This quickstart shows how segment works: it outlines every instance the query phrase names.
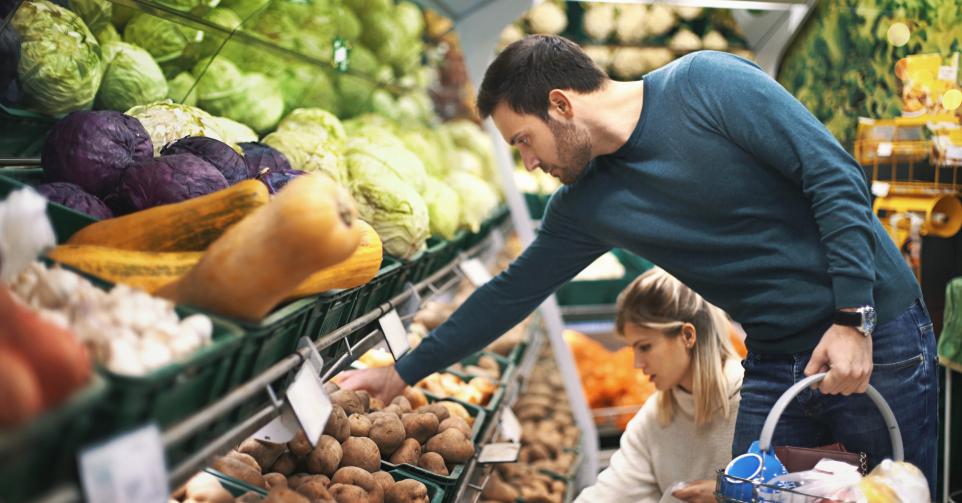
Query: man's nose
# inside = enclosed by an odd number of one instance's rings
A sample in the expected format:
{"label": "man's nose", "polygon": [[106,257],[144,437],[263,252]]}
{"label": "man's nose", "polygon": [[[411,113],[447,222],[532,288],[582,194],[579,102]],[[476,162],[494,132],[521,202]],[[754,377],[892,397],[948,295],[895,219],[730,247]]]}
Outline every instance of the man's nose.
{"label": "man's nose", "polygon": [[534,154],[529,151],[522,151],[521,153],[523,161],[525,167],[529,172],[537,169],[540,165],[540,161]]}

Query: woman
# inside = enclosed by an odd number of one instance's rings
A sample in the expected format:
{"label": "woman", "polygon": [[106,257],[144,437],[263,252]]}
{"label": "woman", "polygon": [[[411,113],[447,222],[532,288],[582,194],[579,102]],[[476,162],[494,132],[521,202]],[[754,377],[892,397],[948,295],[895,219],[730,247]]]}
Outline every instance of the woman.
{"label": "woman", "polygon": [[[576,502],[665,502],[681,500],[692,502],[714,502],[715,473],[729,462],[742,376],[740,361],[729,340],[729,324],[725,314],[661,269],[655,268],[640,276],[618,296],[616,328],[634,350],[636,367],[645,373],[658,390],[631,421],[621,439],[620,449],[612,456],[609,467],[600,474],[595,485],[588,487],[579,496]],[[685,488],[674,487],[679,483],[686,483]]]}

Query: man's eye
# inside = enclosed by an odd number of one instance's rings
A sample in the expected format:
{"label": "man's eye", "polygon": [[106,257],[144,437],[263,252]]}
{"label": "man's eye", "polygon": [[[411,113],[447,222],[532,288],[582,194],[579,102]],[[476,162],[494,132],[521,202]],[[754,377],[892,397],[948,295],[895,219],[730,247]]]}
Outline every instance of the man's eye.
{"label": "man's eye", "polygon": [[651,346],[649,344],[645,344],[638,346],[638,348],[641,352],[646,352],[650,350]]}

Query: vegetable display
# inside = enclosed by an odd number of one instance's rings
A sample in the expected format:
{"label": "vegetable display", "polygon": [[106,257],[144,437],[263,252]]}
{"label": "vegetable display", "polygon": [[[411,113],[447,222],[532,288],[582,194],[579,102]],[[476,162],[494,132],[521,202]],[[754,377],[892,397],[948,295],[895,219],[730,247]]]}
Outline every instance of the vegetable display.
{"label": "vegetable display", "polygon": [[167,82],[162,71],[149,53],[142,48],[122,42],[108,42],[102,47],[106,69],[95,102],[96,108],[123,111],[143,103],[149,103],[167,98],[169,91]]}
{"label": "vegetable display", "polygon": [[204,159],[188,153],[179,153],[154,158],[138,162],[128,166],[122,177],[119,190],[121,203],[127,211],[138,211],[160,205],[180,202],[220,190],[228,187],[228,181],[220,171]]}
{"label": "vegetable display", "polygon": [[78,185],[66,182],[53,182],[39,185],[36,188],[37,192],[46,197],[48,201],[54,202],[65,206],[98,219],[110,219],[113,215],[109,208],[98,198],[86,192]]}

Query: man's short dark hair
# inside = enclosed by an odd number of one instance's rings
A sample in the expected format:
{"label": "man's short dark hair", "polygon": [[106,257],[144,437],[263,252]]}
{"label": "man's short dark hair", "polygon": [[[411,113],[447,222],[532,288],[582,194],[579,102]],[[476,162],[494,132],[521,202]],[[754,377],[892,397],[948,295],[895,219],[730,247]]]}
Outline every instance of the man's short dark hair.
{"label": "man's short dark hair", "polygon": [[503,101],[514,111],[521,114],[533,114],[547,121],[549,105],[549,92],[554,89],[572,90],[581,93],[588,93],[601,89],[608,77],[577,44],[558,36],[532,35],[511,44],[500,53],[486,71],[477,99],[478,110],[482,118],[489,117],[498,104]]}

